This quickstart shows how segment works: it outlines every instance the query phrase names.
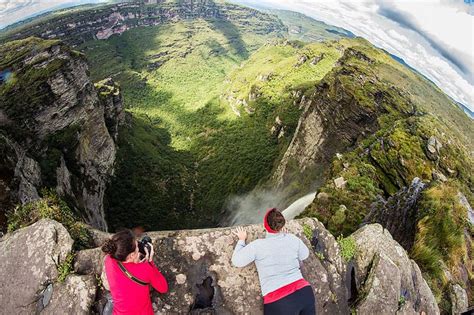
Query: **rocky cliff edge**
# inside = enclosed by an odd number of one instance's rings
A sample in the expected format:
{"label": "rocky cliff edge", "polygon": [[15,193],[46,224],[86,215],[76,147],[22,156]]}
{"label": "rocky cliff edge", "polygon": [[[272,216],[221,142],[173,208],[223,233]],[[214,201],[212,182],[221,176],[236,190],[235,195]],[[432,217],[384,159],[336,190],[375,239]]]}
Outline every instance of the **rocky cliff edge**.
{"label": "rocky cliff edge", "polygon": [[[304,261],[303,274],[313,286],[316,297],[318,314],[347,314],[354,311],[358,314],[419,314],[423,311],[427,314],[440,314],[434,297],[415,262],[410,259],[404,249],[378,224],[367,225],[358,230],[348,238],[336,240],[317,219],[302,219],[287,222],[288,231],[297,235],[311,248],[309,258]],[[73,242],[66,229],[55,221],[44,219],[32,225],[5,235],[0,242],[0,302],[5,313],[80,314],[99,313],[103,307],[106,283],[101,276],[103,255],[98,247],[72,253]],[[175,314],[180,313],[203,314],[262,314],[262,301],[256,269],[253,265],[240,269],[232,266],[230,260],[236,240],[231,232],[232,228],[216,228],[218,229],[150,232],[156,252],[155,262],[168,281],[170,289],[165,296],[154,292],[152,297],[155,314]],[[247,226],[249,241],[264,236],[264,228],[260,225]],[[110,234],[91,229],[95,245],[99,246]]]}

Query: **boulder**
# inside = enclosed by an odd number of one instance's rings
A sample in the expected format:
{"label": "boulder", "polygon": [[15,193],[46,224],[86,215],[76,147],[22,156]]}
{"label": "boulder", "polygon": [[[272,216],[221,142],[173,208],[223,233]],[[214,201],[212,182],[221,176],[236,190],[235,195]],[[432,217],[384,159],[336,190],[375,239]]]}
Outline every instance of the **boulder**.
{"label": "boulder", "polygon": [[64,261],[67,255],[71,252],[73,241],[66,230],[62,225],[55,221],[43,219],[28,227],[23,228],[7,235],[0,240],[0,284],[0,305],[2,305],[2,313],[6,314],[29,313],[34,313],[37,296],[37,292],[41,290],[46,285],[57,278],[57,270],[56,265]]}
{"label": "boulder", "polygon": [[[241,314],[247,313],[258,314],[263,313],[263,306],[260,288],[255,266],[252,264],[244,268],[236,268],[231,265],[231,258],[236,241],[235,236],[231,234],[231,228],[222,228],[218,229],[165,232],[153,232],[147,234],[153,239],[156,253],[155,262],[168,280],[170,288],[170,294],[154,296],[154,302],[157,307],[157,314],[163,314],[190,310],[194,312],[202,311],[213,312],[220,314],[230,313]],[[339,254],[339,248],[334,238],[319,221],[311,219],[291,220],[286,226],[290,232],[295,234],[305,242],[310,249],[316,247],[320,255],[316,255],[313,249],[309,257],[305,260],[303,272],[306,278],[313,286],[317,301],[317,312],[323,314],[347,313],[349,311],[345,283],[345,267]],[[248,240],[264,237],[265,233],[263,226],[258,225],[247,226]],[[304,226],[313,232],[311,240],[307,239],[302,232]],[[324,257],[323,261],[318,257]]]}
{"label": "boulder", "polygon": [[434,170],[433,169],[432,176],[433,180],[437,180],[442,182],[446,182],[448,180],[446,176],[442,173],[438,171]]}
{"label": "boulder", "polygon": [[339,178],[334,179],[334,183],[337,189],[344,189],[346,185],[347,181],[341,176],[342,177],[337,177]]}
{"label": "boulder", "polygon": [[[427,314],[440,314],[439,310],[435,299],[425,280],[423,278],[420,270],[414,261],[409,258],[406,251],[394,240],[388,231],[379,224],[371,224],[363,227],[351,235],[356,243],[357,250],[355,256],[356,281],[359,292],[370,292],[365,298],[362,296],[358,298],[363,300],[358,307],[362,307],[361,313],[374,314],[379,312],[375,300],[379,299],[379,303],[384,303],[387,308],[385,313],[391,313],[393,309],[393,305],[397,305],[400,300],[410,304],[415,312],[419,313],[423,311]],[[366,289],[368,284],[372,287],[372,291]],[[390,297],[391,301],[385,300]],[[389,292],[396,292],[396,295]],[[369,301],[365,301],[368,297]]]}
{"label": "boulder", "polygon": [[400,294],[399,289],[401,285],[401,277],[399,268],[383,253],[377,253],[373,259],[372,266],[366,279],[362,285],[361,290],[366,294],[362,301],[356,308],[358,314],[394,314],[398,309],[398,302],[400,299]]}
{"label": "boulder", "polygon": [[329,197],[329,194],[324,192],[321,192],[317,194],[316,198],[324,202],[328,201]]}
{"label": "boulder", "polygon": [[433,136],[431,136],[428,140],[426,148],[427,157],[431,160],[436,161],[439,157],[439,153],[442,146],[441,142],[435,137]]}
{"label": "boulder", "polygon": [[99,246],[97,248],[82,250],[76,253],[74,265],[74,271],[79,274],[93,274],[100,275],[102,272],[103,266],[102,262],[104,257],[104,254]]}
{"label": "boulder", "polygon": [[468,310],[468,297],[466,291],[458,284],[452,284],[450,287],[450,293],[449,291],[450,298],[452,305],[452,314],[460,314]]}
{"label": "boulder", "polygon": [[57,314],[84,315],[90,314],[90,310],[95,300],[97,283],[94,276],[90,275],[85,275],[81,276],[77,275],[69,275],[63,283],[55,283],[53,286],[53,293],[50,302],[43,310],[40,314],[49,314],[53,315]]}

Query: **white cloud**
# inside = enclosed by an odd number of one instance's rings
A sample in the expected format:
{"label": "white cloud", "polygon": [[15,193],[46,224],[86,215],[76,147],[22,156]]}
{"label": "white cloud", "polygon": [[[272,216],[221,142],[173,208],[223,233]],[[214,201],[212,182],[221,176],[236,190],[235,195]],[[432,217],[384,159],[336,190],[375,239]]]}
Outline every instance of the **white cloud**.
{"label": "white cloud", "polygon": [[0,0],[0,29],[6,26],[37,14],[68,6],[72,6],[81,4],[102,2],[106,0]]}
{"label": "white cloud", "polygon": [[363,1],[351,0],[241,0],[237,2],[262,5],[300,12],[321,21],[349,30],[358,36],[362,36],[374,44],[402,58],[411,66],[432,80],[447,94],[457,101],[461,102],[474,111],[474,26],[473,5],[469,6],[462,1],[446,0],[399,0],[395,1],[387,0],[367,0]]}

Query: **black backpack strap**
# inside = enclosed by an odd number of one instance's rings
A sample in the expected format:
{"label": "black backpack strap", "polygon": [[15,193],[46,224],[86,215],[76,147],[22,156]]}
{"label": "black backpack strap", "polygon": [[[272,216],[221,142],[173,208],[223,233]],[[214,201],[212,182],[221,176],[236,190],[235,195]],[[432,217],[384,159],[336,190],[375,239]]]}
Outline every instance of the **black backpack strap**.
{"label": "black backpack strap", "polygon": [[136,283],[140,285],[146,286],[150,284],[148,283],[143,281],[133,276],[123,265],[119,260],[118,263],[119,267],[128,278]]}

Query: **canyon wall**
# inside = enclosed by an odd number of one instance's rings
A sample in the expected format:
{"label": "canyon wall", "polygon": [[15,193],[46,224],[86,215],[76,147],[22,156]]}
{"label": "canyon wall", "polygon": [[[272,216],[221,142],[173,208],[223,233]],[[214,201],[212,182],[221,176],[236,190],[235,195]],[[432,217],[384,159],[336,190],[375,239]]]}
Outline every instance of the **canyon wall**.
{"label": "canyon wall", "polygon": [[3,71],[9,72],[9,76],[0,82],[0,144],[2,148],[0,155],[1,167],[0,177],[3,211],[10,211],[17,202],[23,204],[40,198],[42,187],[55,190],[79,213],[83,216],[86,222],[100,229],[106,229],[103,207],[103,199],[106,182],[113,172],[116,150],[114,141],[117,131],[117,127],[123,119],[122,102],[119,90],[112,80],[104,80],[95,87],[88,75],[88,68],[84,57],[58,41],[46,41],[33,38],[17,41],[0,46],[0,56]]}

